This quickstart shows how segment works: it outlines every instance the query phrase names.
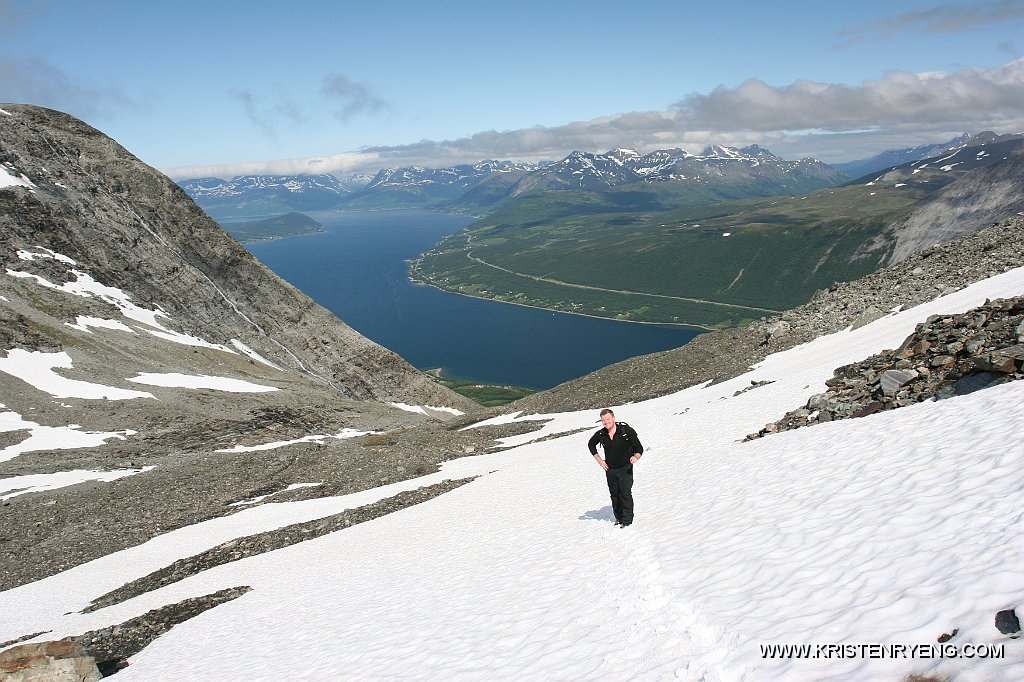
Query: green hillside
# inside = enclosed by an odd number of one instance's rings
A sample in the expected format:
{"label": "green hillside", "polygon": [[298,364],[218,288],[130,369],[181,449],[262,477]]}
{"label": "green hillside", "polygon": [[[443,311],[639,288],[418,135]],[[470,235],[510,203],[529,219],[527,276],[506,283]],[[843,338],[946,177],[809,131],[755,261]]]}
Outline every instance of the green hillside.
{"label": "green hillside", "polygon": [[319,232],[323,231],[322,224],[306,215],[298,212],[291,212],[255,221],[244,222],[222,223],[222,227],[228,232],[239,242],[244,244],[261,242],[286,237]]}
{"label": "green hillside", "polygon": [[[423,282],[466,294],[610,318],[716,327],[732,326],[806,302],[816,290],[865,275],[877,269],[892,249],[886,240],[871,246],[884,232],[887,219],[917,202],[935,187],[912,184],[880,186],[853,184],[795,197],[772,197],[701,203],[697,195],[685,197],[650,191],[638,197],[635,192],[574,193],[548,192],[509,205],[459,233],[447,238],[413,264],[413,276]],[[669,209],[672,202],[685,204]]]}

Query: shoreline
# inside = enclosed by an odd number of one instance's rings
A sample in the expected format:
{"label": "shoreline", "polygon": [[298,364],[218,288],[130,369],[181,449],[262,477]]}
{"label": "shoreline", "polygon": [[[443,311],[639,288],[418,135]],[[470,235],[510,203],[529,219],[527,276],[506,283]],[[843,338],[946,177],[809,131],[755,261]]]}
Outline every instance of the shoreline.
{"label": "shoreline", "polygon": [[514,305],[561,314],[574,315],[596,319],[629,324],[635,324],[687,328],[699,330],[701,333],[719,331],[719,328],[690,323],[654,322],[634,320],[626,320],[585,313],[567,311],[494,298],[490,298],[468,294],[443,288],[437,285],[416,279],[411,274],[407,277],[411,283],[418,286],[428,286],[443,292],[480,300],[491,301],[510,305]]}

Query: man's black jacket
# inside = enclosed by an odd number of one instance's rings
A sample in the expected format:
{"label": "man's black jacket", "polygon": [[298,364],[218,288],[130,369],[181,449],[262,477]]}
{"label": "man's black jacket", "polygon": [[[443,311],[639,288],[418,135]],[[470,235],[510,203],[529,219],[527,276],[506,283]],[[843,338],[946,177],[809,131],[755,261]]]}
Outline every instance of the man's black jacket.
{"label": "man's black jacket", "polygon": [[634,429],[624,422],[616,422],[615,435],[613,439],[609,438],[607,429],[602,427],[592,436],[588,443],[588,447],[592,455],[597,455],[597,446],[600,442],[603,448],[605,460],[610,468],[620,468],[628,465],[630,456],[635,453],[642,454],[643,447]]}

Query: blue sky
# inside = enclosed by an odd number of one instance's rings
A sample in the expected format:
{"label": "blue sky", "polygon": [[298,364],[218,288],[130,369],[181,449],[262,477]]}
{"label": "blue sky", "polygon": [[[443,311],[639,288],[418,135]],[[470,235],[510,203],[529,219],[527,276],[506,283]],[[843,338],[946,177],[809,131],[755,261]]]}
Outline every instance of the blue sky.
{"label": "blue sky", "polygon": [[179,177],[264,172],[331,172],[341,175],[399,165],[441,166],[487,158],[557,159],[574,149],[599,152],[623,145],[643,150],[679,146],[694,152],[711,143],[740,146],[756,142],[787,158],[814,156],[829,163],[860,158],[890,148],[942,141],[966,131],[1024,132],[1024,0],[969,2],[606,2],[602,0],[559,2],[324,2],[89,0],[0,0],[0,101],[41,104],[74,114],[105,132],[148,163]]}

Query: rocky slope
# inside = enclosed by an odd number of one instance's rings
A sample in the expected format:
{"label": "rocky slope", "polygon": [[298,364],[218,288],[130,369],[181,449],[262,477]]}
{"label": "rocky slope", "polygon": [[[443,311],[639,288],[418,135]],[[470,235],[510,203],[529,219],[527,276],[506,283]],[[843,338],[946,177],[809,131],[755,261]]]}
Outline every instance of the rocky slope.
{"label": "rocky slope", "polygon": [[33,489],[32,477],[79,470],[136,474],[110,483],[80,483],[53,493],[17,495],[18,490],[2,490],[4,520],[0,540],[0,589],[39,578],[191,522],[233,512],[232,502],[315,482],[320,486],[290,493],[313,495],[359,490],[433,470],[440,460],[493,445],[488,435],[459,439],[429,435],[449,432],[443,420],[478,407],[416,370],[397,355],[367,340],[261,265],[196,206],[181,189],[93,128],[62,113],[29,106],[0,104],[0,479],[26,481],[14,488]]}
{"label": "rocky slope", "polygon": [[932,399],[943,399],[1024,378],[1024,296],[992,301],[972,310],[953,315],[934,315],[923,322],[897,349],[884,351],[859,362],[837,368],[832,379],[826,381],[827,391],[810,396],[805,406],[796,409],[751,435],[748,439],[810,425],[842,419],[864,417],[879,411],[895,409]]}
{"label": "rocky slope", "polygon": [[[983,161],[985,156],[998,157],[1000,162],[984,166],[964,175],[926,198],[890,226],[895,244],[889,262],[896,262],[932,244],[947,242],[973,232],[979,227],[999,220],[1010,214],[1024,211],[1024,139],[1017,139],[969,148],[970,160],[976,162],[980,156]],[[960,165],[964,161],[955,155],[945,156],[945,163]]]}

